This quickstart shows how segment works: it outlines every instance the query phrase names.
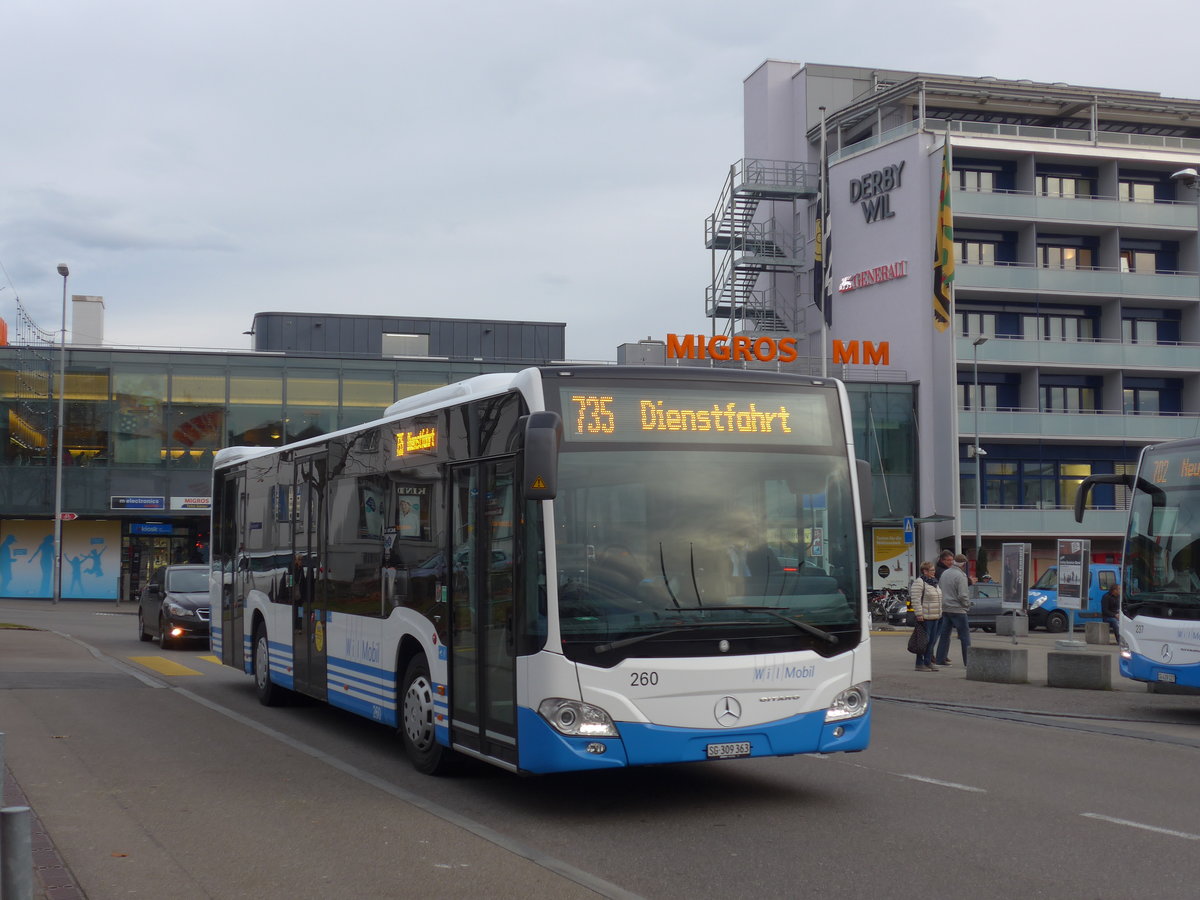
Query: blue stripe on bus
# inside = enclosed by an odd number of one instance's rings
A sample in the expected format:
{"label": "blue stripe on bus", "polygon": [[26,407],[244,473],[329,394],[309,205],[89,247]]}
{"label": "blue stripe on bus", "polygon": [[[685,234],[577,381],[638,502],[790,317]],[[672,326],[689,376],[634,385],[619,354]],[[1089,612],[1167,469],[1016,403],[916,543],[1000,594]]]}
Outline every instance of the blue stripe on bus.
{"label": "blue stripe on bus", "polygon": [[[624,722],[617,723],[620,738],[578,738],[562,736],[530,708],[518,707],[520,769],[533,773],[539,773],[706,760],[708,744],[750,742],[750,757],[865,750],[870,736],[870,715],[835,723],[826,723],[824,709],[772,723],[741,729],[693,729]],[[601,743],[608,749],[602,754],[587,751],[587,746]],[[833,733],[839,727],[844,731],[839,737]]]}
{"label": "blue stripe on bus", "polygon": [[1120,657],[1119,668],[1122,676],[1130,679],[1151,683],[1161,683],[1160,675],[1174,676],[1174,680],[1163,682],[1187,687],[1200,687],[1200,664],[1178,665],[1160,665],[1149,658],[1135,652],[1129,660]]}

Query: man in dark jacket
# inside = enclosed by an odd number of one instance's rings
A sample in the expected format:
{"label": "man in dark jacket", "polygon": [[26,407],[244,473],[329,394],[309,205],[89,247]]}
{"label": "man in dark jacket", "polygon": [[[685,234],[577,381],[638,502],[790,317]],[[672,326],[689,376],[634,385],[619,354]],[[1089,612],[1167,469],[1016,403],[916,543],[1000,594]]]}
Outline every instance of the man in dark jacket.
{"label": "man in dark jacket", "polygon": [[1121,590],[1119,584],[1113,584],[1101,599],[1102,620],[1109,625],[1114,640],[1119,644],[1119,622],[1121,599]]}

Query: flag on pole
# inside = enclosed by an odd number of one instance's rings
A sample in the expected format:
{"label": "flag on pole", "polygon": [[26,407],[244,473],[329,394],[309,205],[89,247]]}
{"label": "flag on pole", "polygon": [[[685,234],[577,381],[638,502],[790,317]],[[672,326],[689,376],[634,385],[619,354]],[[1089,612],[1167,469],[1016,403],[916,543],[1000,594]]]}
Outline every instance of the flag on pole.
{"label": "flag on pole", "polygon": [[950,326],[953,306],[952,295],[955,261],[955,250],[951,204],[951,183],[950,142],[947,134],[944,146],[941,185],[935,236],[934,260],[933,310],[934,328],[943,333]]}
{"label": "flag on pole", "polygon": [[822,106],[822,123],[819,159],[818,201],[815,228],[813,281],[813,300],[818,309],[823,311],[825,327],[832,327],[830,248],[830,216],[828,198],[829,181],[828,176],[824,111]]}

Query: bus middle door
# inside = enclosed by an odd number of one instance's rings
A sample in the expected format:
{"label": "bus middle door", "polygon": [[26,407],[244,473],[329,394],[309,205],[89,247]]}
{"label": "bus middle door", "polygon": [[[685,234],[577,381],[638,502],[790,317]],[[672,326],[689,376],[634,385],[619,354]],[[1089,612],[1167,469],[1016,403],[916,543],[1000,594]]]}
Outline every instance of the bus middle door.
{"label": "bus middle door", "polygon": [[327,582],[327,483],[326,479],[327,459],[323,447],[321,453],[296,459],[296,488],[299,506],[294,535],[292,570],[292,626],[294,686],[297,691],[321,699],[326,699],[327,669],[327,607],[325,593]]}

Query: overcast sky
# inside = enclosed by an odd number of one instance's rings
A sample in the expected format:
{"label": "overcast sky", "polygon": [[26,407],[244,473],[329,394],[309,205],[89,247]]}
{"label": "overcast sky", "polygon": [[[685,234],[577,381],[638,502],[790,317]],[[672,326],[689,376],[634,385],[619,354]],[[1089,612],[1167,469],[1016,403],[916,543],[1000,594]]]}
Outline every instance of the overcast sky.
{"label": "overcast sky", "polygon": [[568,359],[610,359],[621,341],[705,329],[704,290],[710,276],[702,232],[731,162],[742,155],[742,81],[766,58],[1158,91],[1166,96],[1200,98],[1199,36],[1177,2],[973,0],[951,3],[656,0],[520,0],[456,3],[367,0],[5,0],[0,8],[0,110],[0,315],[13,322],[16,296],[46,330],[58,330],[63,286],[54,267],[70,265],[69,293],[104,296],[107,343],[123,345],[246,348],[253,313],[265,310],[565,321]]}

